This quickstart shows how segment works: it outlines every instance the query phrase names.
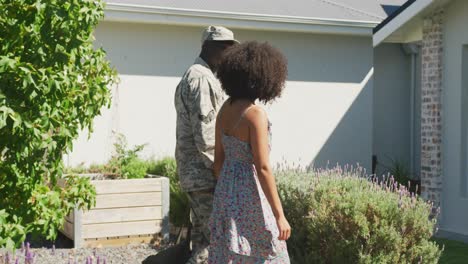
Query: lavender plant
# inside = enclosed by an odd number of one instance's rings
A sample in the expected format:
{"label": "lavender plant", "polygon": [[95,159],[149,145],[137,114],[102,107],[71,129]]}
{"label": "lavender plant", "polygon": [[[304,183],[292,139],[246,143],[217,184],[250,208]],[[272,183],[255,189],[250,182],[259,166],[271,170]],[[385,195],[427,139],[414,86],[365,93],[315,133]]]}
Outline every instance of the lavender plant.
{"label": "lavender plant", "polygon": [[423,200],[413,193],[410,193],[406,187],[396,182],[393,177],[386,177],[382,182],[373,177],[366,176],[365,170],[359,167],[344,166],[325,170],[313,170],[309,171],[298,169],[280,168],[276,174],[280,193],[286,215],[292,227],[293,232],[288,244],[293,263],[437,263],[442,251],[435,243],[430,241],[436,227],[436,217],[431,216],[432,204]]}
{"label": "lavender plant", "polygon": [[[40,256],[36,254],[35,250],[31,248],[29,242],[22,242],[21,247],[13,252],[0,249],[0,264],[27,264],[44,263],[44,259],[43,259],[46,254],[50,254],[51,256],[55,256],[56,254],[55,246],[46,252],[43,252]],[[92,255],[80,256],[79,257],[75,256],[73,252],[69,250],[68,254],[61,253],[60,258],[53,258],[60,263],[77,264],[107,264],[107,259],[104,255],[99,255],[94,248]]]}

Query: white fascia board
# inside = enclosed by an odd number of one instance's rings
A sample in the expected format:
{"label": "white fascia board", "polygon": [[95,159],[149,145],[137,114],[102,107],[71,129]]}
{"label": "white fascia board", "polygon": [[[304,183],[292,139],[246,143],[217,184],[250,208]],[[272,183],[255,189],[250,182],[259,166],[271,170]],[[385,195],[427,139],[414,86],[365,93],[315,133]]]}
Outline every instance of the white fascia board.
{"label": "white fascia board", "polygon": [[372,29],[379,23],[376,21],[364,21],[342,20],[312,18],[281,16],[275,16],[255,14],[243,14],[224,12],[197,10],[193,10],[148,6],[123,4],[107,3],[105,10],[105,21],[144,23],[197,26],[206,26],[212,24],[241,29],[250,29],[280,31],[302,32],[353,35],[368,36],[372,36]]}
{"label": "white fascia board", "polygon": [[436,1],[437,0],[418,0],[413,3],[401,13],[394,18],[387,24],[376,33],[373,36],[373,46],[376,47],[408,22]]}

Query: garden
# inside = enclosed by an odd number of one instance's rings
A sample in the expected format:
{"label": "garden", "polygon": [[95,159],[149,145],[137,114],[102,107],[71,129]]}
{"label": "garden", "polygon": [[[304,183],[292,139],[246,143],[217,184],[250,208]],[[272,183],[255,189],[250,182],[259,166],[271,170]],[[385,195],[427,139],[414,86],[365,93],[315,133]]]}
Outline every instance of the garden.
{"label": "garden", "polygon": [[[171,157],[143,159],[140,154],[145,145],[129,147],[123,135],[117,135],[113,154],[107,163],[69,168],[64,166],[62,156],[73,149],[73,142],[84,128],[93,131],[93,121],[111,102],[110,88],[118,83],[118,74],[107,59],[104,49],[94,47],[93,31],[104,15],[104,2],[92,0],[47,1],[19,0],[14,1],[0,0],[0,264],[82,263],[148,263],[150,257],[183,240],[189,223],[189,210],[187,197],[179,185],[175,160]],[[307,170],[278,165],[275,171],[279,190],[285,211],[293,229],[293,233],[288,243],[292,263],[464,263],[468,258],[468,245],[458,242],[434,238],[438,210],[417,195],[417,189],[398,176],[375,177],[366,175],[362,168],[349,166],[318,170]]]}

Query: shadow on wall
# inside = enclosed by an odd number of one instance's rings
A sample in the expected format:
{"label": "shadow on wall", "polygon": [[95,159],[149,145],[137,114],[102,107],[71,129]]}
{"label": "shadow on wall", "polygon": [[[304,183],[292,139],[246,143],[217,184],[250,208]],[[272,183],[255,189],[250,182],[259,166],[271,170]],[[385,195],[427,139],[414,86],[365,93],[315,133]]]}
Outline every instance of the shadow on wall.
{"label": "shadow on wall", "polygon": [[[337,161],[351,163],[359,162],[370,169],[372,134],[372,75],[369,71],[372,66],[373,56],[372,41],[370,37],[361,37],[246,30],[233,30],[240,41],[250,40],[267,41],[283,51],[288,60],[289,75],[288,82],[292,83],[287,90],[281,104],[275,104],[272,108],[272,117],[279,120],[274,129],[275,137],[281,144],[280,150],[286,159],[293,160],[299,155],[304,166],[314,161],[317,166],[324,166],[328,160],[333,163]],[[202,27],[184,27],[178,26],[103,22],[98,27],[96,33],[96,44],[105,48],[112,63],[127,82],[127,86],[121,86],[121,107],[126,106],[136,114],[143,115],[144,111],[130,104],[139,100],[139,106],[158,106],[159,111],[139,117],[164,120],[156,126],[173,128],[175,119],[168,119],[166,114],[168,108],[174,116],[172,107],[173,91],[186,68],[190,66],[200,51]],[[152,145],[160,147],[160,138],[173,138],[172,133],[163,134],[155,126],[141,128],[147,131]],[[122,119],[121,126],[125,128],[143,126],[142,122],[131,123],[137,119],[130,115]],[[141,129],[128,133],[129,140],[136,139],[141,140]],[[286,120],[292,116],[298,117],[290,121],[298,123],[293,130]],[[152,100],[143,103],[142,95]],[[149,134],[160,135],[150,138]],[[321,122],[328,123],[325,127]],[[166,148],[173,149],[171,145]]]}
{"label": "shadow on wall", "polygon": [[372,111],[373,83],[373,70],[372,68],[361,83],[362,89],[353,102],[316,156],[309,166],[317,168],[333,167],[339,163],[339,165],[347,165],[341,163],[344,161],[350,165],[354,165],[358,164],[365,168],[371,174],[372,136],[372,120],[373,115]]}
{"label": "shadow on wall", "polygon": [[[202,27],[184,27],[180,26],[101,22],[96,31],[96,45],[104,47],[112,63],[120,74],[172,77],[181,77],[186,68],[190,66],[200,51]],[[359,83],[368,71],[367,62],[370,58],[361,54],[372,54],[371,42],[369,38],[283,32],[240,30],[234,30],[236,37],[241,41],[252,40],[267,41],[282,50],[288,59],[289,72],[288,81]]]}

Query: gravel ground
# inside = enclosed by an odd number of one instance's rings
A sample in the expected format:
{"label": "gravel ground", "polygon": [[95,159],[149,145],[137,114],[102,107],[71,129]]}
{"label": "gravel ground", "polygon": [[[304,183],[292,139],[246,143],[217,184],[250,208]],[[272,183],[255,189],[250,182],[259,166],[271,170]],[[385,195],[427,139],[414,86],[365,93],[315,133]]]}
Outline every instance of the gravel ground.
{"label": "gravel ground", "polygon": [[[30,251],[33,256],[33,261],[27,261],[26,250],[17,250],[14,256],[11,252],[8,253],[10,261],[6,262],[7,254],[6,249],[0,249],[0,264],[7,264],[5,263],[16,264],[15,259],[19,258],[18,264],[89,264],[94,263],[107,264],[113,263],[116,264],[127,264],[140,263],[150,256],[157,254],[159,249],[146,244],[140,244],[136,245],[130,245],[122,247],[106,248],[97,248],[67,249],[39,248],[31,248]],[[89,262],[88,258],[92,260]]]}
{"label": "gravel ground", "polygon": [[[0,248],[0,264],[98,264],[126,264],[141,263],[146,260],[144,263],[152,263],[157,264],[162,262],[153,260],[155,255],[169,247],[167,243],[157,246],[149,244],[131,244],[126,246],[116,247],[86,248],[74,249],[72,240],[59,233],[56,241],[48,241],[44,239],[34,239],[28,235],[26,241],[30,241],[23,249],[17,249],[15,253],[9,252],[4,249]],[[30,249],[26,249],[28,244]],[[169,259],[173,259],[170,255]],[[169,261],[168,264],[173,261]]]}

